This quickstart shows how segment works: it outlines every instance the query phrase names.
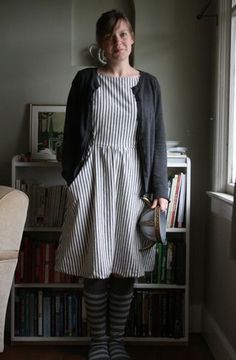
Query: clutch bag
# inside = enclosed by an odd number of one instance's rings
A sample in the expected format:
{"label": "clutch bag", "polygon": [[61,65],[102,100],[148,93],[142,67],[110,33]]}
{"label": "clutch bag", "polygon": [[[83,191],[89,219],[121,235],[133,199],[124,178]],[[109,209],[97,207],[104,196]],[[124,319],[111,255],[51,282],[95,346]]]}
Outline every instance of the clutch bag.
{"label": "clutch bag", "polygon": [[151,201],[147,197],[143,197],[144,203],[145,201],[145,206],[143,211],[140,216],[139,220],[139,224],[140,230],[145,240],[145,246],[140,250],[142,251],[150,249],[154,245],[159,242],[165,245],[167,244],[166,235],[166,213],[163,211],[161,211],[159,206],[153,209],[151,207]]}

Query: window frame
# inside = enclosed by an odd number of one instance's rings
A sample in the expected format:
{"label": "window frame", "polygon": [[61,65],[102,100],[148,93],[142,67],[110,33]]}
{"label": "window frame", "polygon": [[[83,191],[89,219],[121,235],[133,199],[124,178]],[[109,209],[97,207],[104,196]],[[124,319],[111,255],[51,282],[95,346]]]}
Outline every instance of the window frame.
{"label": "window frame", "polygon": [[230,70],[231,48],[231,31],[232,1],[224,0],[219,0],[218,4],[219,8],[218,10],[219,18],[217,35],[216,76],[215,99],[216,97],[215,112],[214,143],[213,146],[213,174],[212,183],[213,191],[217,192],[233,194],[234,188],[234,184],[229,184],[229,163],[231,154],[229,154],[229,137],[230,125],[229,121],[230,113],[229,106],[230,108]]}
{"label": "window frame", "polygon": [[227,177],[226,192],[233,194],[234,190],[234,186],[233,179],[235,176],[235,171],[236,159],[233,160],[234,156],[236,156],[235,152],[236,144],[236,139],[232,139],[232,134],[235,135],[236,117],[236,1],[233,0],[231,5],[230,28],[230,67],[229,90],[229,107],[228,130],[228,141],[227,164]]}

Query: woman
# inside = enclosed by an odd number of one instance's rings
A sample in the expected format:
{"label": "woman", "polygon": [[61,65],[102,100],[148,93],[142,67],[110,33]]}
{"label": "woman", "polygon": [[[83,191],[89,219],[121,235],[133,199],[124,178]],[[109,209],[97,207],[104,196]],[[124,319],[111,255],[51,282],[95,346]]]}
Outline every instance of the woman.
{"label": "woman", "polygon": [[62,174],[68,184],[68,201],[63,230],[57,253],[56,270],[84,277],[84,289],[87,317],[90,326],[91,340],[89,360],[113,359],[120,360],[130,359],[123,345],[125,327],[133,294],[134,279],[143,275],[145,271],[153,270],[155,258],[155,248],[140,251],[146,244],[139,231],[137,223],[144,206],[142,195],[149,195],[152,200],[152,207],[160,206],[162,211],[166,211],[168,202],[167,197],[167,173],[164,128],[162,119],[161,98],[159,85],[155,77],[132,67],[129,62],[134,42],[134,34],[127,16],[115,10],[103,14],[98,20],[96,26],[97,43],[104,53],[107,63],[103,67],[85,69],[78,72],[73,82],[68,98],[64,136],[62,165],[63,169]]}

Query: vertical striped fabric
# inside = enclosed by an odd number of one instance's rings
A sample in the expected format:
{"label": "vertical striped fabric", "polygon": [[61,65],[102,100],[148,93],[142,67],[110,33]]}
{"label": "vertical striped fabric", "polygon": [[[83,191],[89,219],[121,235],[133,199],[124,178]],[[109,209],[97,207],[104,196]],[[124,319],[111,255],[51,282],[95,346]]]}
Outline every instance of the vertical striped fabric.
{"label": "vertical striped fabric", "polygon": [[131,88],[138,83],[139,76],[127,77],[114,77],[102,75],[98,75],[100,86],[94,94],[93,101],[94,140],[88,159],[73,182],[68,189],[68,198],[66,214],[56,259],[56,270],[89,278],[108,278],[112,272],[125,277],[138,277],[143,275],[145,270],[149,271],[153,269],[155,258],[155,249],[153,248],[145,252],[139,250],[145,245],[137,226],[138,219],[143,208],[143,203],[140,198],[141,186],[141,179],[140,164],[136,144],[137,118],[137,104]]}

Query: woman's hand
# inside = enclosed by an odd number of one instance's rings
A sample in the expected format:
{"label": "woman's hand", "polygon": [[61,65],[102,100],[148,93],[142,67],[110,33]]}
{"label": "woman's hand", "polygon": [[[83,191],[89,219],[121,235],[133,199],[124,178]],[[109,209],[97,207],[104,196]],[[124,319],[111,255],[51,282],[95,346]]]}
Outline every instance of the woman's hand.
{"label": "woman's hand", "polygon": [[153,200],[151,207],[152,209],[157,208],[155,207],[159,205],[160,206],[160,210],[164,212],[167,211],[168,205],[168,200],[164,198],[157,198]]}

